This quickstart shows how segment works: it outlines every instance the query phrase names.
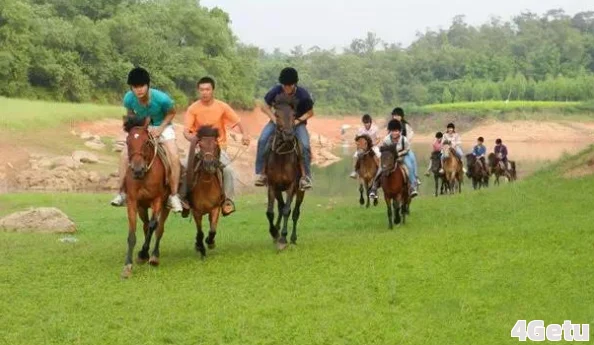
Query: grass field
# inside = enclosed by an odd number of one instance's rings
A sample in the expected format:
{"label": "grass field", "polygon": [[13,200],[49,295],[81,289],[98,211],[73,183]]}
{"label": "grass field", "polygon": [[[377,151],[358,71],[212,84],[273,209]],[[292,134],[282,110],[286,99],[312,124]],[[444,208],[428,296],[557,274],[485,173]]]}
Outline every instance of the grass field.
{"label": "grass field", "polygon": [[21,131],[27,129],[39,129],[43,128],[54,127],[74,121],[83,121],[96,120],[109,117],[120,117],[125,114],[122,106],[115,106],[92,104],[61,103],[8,98],[0,97],[0,129],[5,130],[14,130]]}
{"label": "grass field", "polygon": [[[546,324],[570,320],[575,323],[594,323],[592,229],[593,177],[572,180],[560,179],[552,168],[521,182],[457,197],[416,199],[406,225],[389,231],[383,203],[369,210],[360,209],[353,200],[306,197],[297,245],[278,255],[268,236],[265,217],[265,196],[243,196],[238,202],[239,212],[220,223],[217,248],[202,262],[194,251],[194,224],[173,216],[168,222],[162,245],[161,267],[135,266],[134,276],[126,282],[119,279],[126,247],[125,210],[108,207],[109,195],[67,194],[21,194],[0,196],[1,215],[31,205],[56,205],[69,214],[79,226],[78,243],[61,243],[58,235],[0,233],[1,344],[513,344],[519,342],[509,334],[517,319],[544,320]],[[337,202],[331,210],[325,206]]]}

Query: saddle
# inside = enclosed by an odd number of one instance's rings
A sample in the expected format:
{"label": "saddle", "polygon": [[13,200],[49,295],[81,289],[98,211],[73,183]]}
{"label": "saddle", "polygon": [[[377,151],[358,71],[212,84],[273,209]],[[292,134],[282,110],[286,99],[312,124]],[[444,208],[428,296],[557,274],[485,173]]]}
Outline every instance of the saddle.
{"label": "saddle", "polygon": [[167,152],[163,145],[156,139],[151,137],[150,141],[152,145],[156,148],[156,153],[157,155],[161,160],[165,168],[166,172],[166,184],[168,185],[170,180],[171,174],[171,163],[167,155]]}

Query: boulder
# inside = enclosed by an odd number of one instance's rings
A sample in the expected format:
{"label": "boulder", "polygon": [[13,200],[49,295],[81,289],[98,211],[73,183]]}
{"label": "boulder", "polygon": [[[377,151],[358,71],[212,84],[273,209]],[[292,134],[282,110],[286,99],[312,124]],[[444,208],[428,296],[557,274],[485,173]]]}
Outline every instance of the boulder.
{"label": "boulder", "polygon": [[80,151],[75,151],[72,153],[72,157],[76,162],[85,163],[97,163],[99,160],[97,156],[91,152],[79,150]]}
{"label": "boulder", "polygon": [[102,150],[105,148],[105,144],[103,142],[95,140],[90,140],[92,141],[87,141],[85,142],[85,146],[95,150]]}
{"label": "boulder", "polygon": [[0,230],[7,232],[38,233],[72,233],[76,232],[76,225],[61,210],[51,207],[43,207],[41,208],[36,208],[11,214],[1,219],[0,220]]}

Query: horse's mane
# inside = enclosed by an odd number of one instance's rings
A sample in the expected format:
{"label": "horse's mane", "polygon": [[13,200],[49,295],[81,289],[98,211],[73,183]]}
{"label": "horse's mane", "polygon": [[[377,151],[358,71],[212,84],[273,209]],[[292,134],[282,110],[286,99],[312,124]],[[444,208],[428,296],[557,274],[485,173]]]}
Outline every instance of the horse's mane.
{"label": "horse's mane", "polygon": [[371,138],[368,134],[360,134],[362,135],[357,135],[355,138],[355,142],[357,142],[360,138],[364,138],[366,141],[368,149],[371,150],[372,153],[374,151],[370,149],[373,147],[373,142]]}
{"label": "horse's mane", "polygon": [[380,147],[380,152],[396,152],[396,144],[393,144],[389,145],[384,145]]}
{"label": "horse's mane", "polygon": [[135,127],[144,127],[146,119],[147,118],[142,118],[135,116],[124,116],[124,122],[123,127],[126,132],[128,132]]}
{"label": "horse's mane", "polygon": [[218,129],[212,126],[208,125],[204,126],[203,126],[198,130],[197,135],[198,138],[207,137],[211,137],[218,138],[220,134]]}
{"label": "horse's mane", "polygon": [[292,107],[293,108],[295,107],[295,103],[296,101],[294,97],[295,96],[288,95],[284,93],[281,93],[275,97],[275,105],[287,105]]}

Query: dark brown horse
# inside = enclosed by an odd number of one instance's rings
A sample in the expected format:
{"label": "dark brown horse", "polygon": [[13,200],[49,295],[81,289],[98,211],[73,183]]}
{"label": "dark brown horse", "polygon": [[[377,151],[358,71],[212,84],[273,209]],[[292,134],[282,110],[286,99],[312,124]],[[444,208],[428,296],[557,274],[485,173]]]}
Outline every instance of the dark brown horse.
{"label": "dark brown horse", "polygon": [[[271,140],[270,150],[267,155],[265,162],[265,173],[267,178],[268,198],[268,205],[266,215],[269,222],[269,231],[279,250],[285,249],[287,245],[287,228],[293,199],[296,195],[295,205],[292,216],[293,226],[290,240],[292,244],[296,244],[297,236],[297,224],[300,214],[300,208],[304,198],[304,191],[299,188],[299,178],[304,175],[304,168],[299,153],[300,148],[294,134],[296,101],[293,97],[282,94],[275,99],[276,119],[276,128]],[[274,220],[274,204],[276,198],[279,214],[275,225]],[[283,219],[283,227],[279,237],[280,220]],[[286,201],[283,197],[284,191],[286,195]]]}
{"label": "dark brown horse", "polygon": [[464,177],[462,162],[457,155],[455,150],[448,144],[443,144],[442,154],[444,158],[443,162],[444,177],[447,182],[446,184],[446,188],[452,195],[455,191],[455,187],[458,186],[458,192],[461,193],[461,187],[463,180],[463,175]]}
{"label": "dark brown horse", "polygon": [[[372,184],[379,168],[377,162],[378,158],[373,149],[373,142],[369,135],[365,134],[356,136],[355,141],[357,145],[358,156],[355,167],[358,177],[360,183],[359,188],[360,196],[359,201],[360,205],[365,205],[364,193],[365,191],[366,199],[366,207],[370,208],[370,201],[369,192],[372,187]],[[374,207],[378,204],[377,198],[374,198]]]}
{"label": "dark brown horse", "polygon": [[[128,135],[126,141],[129,158],[129,167],[126,172],[125,184],[128,220],[129,224],[128,243],[128,249],[122,274],[123,279],[132,275],[132,255],[136,242],[136,236],[137,214],[142,221],[145,238],[144,244],[138,254],[137,263],[144,263],[148,260],[151,265],[155,266],[159,265],[159,246],[164,230],[164,225],[170,211],[166,206],[166,202],[170,194],[170,187],[166,184],[167,178],[167,171],[166,166],[158,152],[158,145],[155,140],[151,139],[148,130],[149,118],[143,119],[128,116],[125,120],[124,128]],[[152,236],[156,229],[156,241],[155,246],[149,260],[149,249]],[[152,215],[149,222],[148,209],[152,208]]]}
{"label": "dark brown horse", "polygon": [[384,198],[387,206],[388,224],[391,230],[393,227],[393,223],[397,225],[401,223],[405,224],[406,215],[410,203],[408,178],[406,178],[401,166],[402,163],[398,161],[397,156],[396,145],[389,145],[380,147],[381,156],[380,158],[382,171],[381,176],[381,186],[383,190]]}
{"label": "dark brown horse", "polygon": [[433,173],[435,184],[435,190],[434,194],[437,198],[438,194],[439,184],[440,180],[441,182],[440,194],[443,195],[444,193],[445,186],[447,182],[444,174],[440,174],[439,172],[441,165],[441,152],[432,152],[430,159],[432,163],[431,164],[431,172]]}
{"label": "dark brown horse", "polygon": [[485,161],[483,165],[472,153],[466,155],[468,169],[473,186],[474,189],[480,189],[483,187],[488,187],[489,181],[489,177],[490,175]]}
{"label": "dark brown horse", "polygon": [[510,160],[508,161],[511,167],[511,170],[506,167],[504,163],[496,154],[492,152],[488,156],[488,161],[490,173],[495,175],[495,179],[494,184],[499,186],[499,180],[502,175],[509,182],[517,179],[516,167],[515,162]]}
{"label": "dark brown horse", "polygon": [[[222,166],[220,162],[221,151],[217,140],[219,136],[219,132],[216,128],[209,126],[203,126],[198,131],[196,139],[191,142],[186,175],[186,182],[189,187],[190,192],[189,201],[197,231],[196,236],[195,249],[200,253],[203,258],[206,254],[206,250],[204,244],[204,234],[202,228],[202,220],[203,216],[208,214],[210,227],[208,237],[206,243],[209,249],[215,249],[215,244],[216,230],[221,211],[221,206],[225,198],[223,186]],[[199,148],[199,152],[196,156],[196,143]]]}

